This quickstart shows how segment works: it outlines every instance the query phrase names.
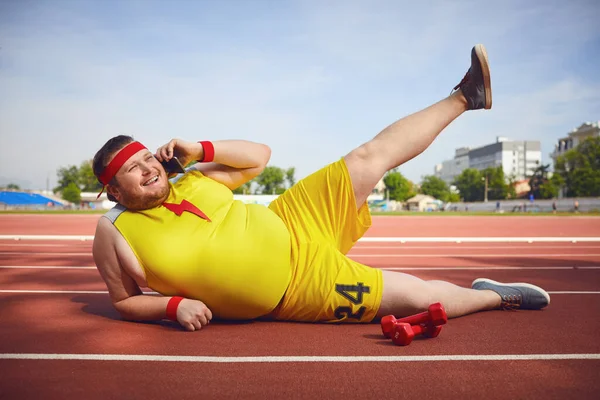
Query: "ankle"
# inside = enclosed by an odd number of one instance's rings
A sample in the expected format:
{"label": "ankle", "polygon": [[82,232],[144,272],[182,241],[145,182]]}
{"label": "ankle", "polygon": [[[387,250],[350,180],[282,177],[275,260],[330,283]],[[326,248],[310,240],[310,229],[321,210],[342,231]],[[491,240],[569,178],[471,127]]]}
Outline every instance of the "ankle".
{"label": "ankle", "polygon": [[450,95],[450,99],[451,99],[458,104],[460,104],[462,108],[466,111],[468,110],[468,102],[462,91],[462,89],[458,89]]}

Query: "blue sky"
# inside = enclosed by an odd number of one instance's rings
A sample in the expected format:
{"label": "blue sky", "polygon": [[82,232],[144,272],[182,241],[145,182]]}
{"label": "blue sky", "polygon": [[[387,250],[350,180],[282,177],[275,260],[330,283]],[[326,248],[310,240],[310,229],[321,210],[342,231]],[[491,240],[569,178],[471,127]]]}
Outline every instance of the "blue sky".
{"label": "blue sky", "polygon": [[412,1],[151,1],[1,0],[0,13],[0,185],[15,181],[27,188],[45,188],[48,177],[51,189],[56,183],[56,171],[60,166],[77,165],[93,156],[106,140],[119,133],[130,134],[153,150],[173,137],[191,140],[245,139],[268,143],[272,149],[271,165],[295,168],[299,179],[352,150],[398,119],[444,98],[469,67],[471,47],[478,42],[486,45],[491,62],[494,103],[493,110],[466,113],[445,130],[428,150],[399,169],[411,180],[419,182],[424,175],[432,174],[434,165],[453,157],[455,147],[489,145],[498,135],[518,140],[540,140],[546,164],[557,139],[584,122],[600,120],[600,2],[592,0],[558,1],[425,1],[417,5]]}

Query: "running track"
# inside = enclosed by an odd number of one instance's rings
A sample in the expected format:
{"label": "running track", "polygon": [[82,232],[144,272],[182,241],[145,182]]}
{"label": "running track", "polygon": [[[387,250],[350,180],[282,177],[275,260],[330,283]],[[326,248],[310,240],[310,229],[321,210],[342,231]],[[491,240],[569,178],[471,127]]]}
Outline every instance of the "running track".
{"label": "running track", "polygon": [[[256,322],[237,324],[216,322],[199,332],[186,332],[169,322],[141,324],[123,322],[112,308],[104,286],[93,264],[90,239],[99,215],[0,215],[0,399],[213,398],[261,398],[272,397],[305,398],[412,398],[424,396],[438,398],[600,399],[600,218],[585,217],[374,217],[374,226],[349,255],[357,260],[375,267],[411,273],[426,279],[444,279],[464,286],[480,276],[506,281],[528,281],[550,290],[553,302],[543,311],[492,311],[450,320],[437,339],[417,340],[402,348],[383,338],[378,325],[325,325]],[[59,235],[53,241],[31,235]]]}

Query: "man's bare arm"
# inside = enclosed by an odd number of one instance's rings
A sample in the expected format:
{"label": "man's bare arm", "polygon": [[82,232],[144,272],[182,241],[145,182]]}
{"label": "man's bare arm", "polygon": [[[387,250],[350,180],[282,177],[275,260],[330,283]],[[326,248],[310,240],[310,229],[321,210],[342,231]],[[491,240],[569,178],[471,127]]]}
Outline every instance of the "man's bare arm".
{"label": "man's bare arm", "polygon": [[[224,140],[212,142],[214,147],[214,158],[212,162],[196,164],[192,167],[205,175],[225,185],[233,190],[259,175],[264,169],[270,160],[271,150],[267,145],[243,140]],[[204,159],[204,147],[199,143],[186,142],[179,139],[174,139],[157,150],[156,156],[160,161],[170,159],[173,155],[178,156],[184,165],[191,161]]]}
{"label": "man's bare arm", "polygon": [[[121,246],[129,246],[109,220],[102,217],[98,224],[94,240],[93,249],[94,260],[101,275],[106,284],[114,307],[119,312],[123,319],[134,321],[145,321],[160,320],[166,318],[167,305],[171,297],[144,295],[139,286],[126,271],[127,263],[138,262],[130,249]],[[184,299],[180,304],[177,311],[178,322],[187,329],[191,331],[197,330],[208,323],[212,317],[210,310],[200,301],[188,299]]]}

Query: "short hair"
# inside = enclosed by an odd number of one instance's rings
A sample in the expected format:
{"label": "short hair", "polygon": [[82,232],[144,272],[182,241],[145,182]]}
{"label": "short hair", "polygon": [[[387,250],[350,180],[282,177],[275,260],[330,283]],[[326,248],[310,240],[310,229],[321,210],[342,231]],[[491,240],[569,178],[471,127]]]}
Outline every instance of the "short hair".
{"label": "short hair", "polygon": [[[132,136],[124,135],[118,135],[108,140],[100,150],[94,155],[92,166],[94,174],[100,182],[99,178],[108,164],[108,160],[118,151],[135,140]],[[117,200],[112,195],[107,192],[107,196],[110,201],[117,202]],[[110,181],[114,183],[114,178]]]}

